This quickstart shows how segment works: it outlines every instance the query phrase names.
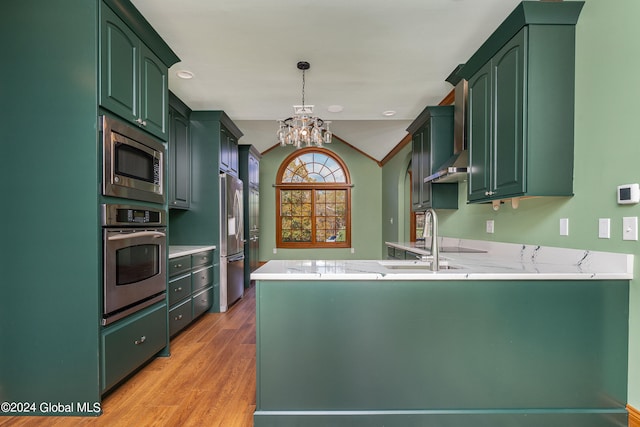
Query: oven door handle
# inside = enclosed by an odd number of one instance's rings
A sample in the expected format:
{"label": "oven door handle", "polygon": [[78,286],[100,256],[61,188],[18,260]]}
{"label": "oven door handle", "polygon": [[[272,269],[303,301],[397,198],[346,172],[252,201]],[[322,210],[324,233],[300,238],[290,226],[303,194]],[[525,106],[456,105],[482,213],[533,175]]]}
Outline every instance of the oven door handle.
{"label": "oven door handle", "polygon": [[113,241],[129,239],[133,238],[152,237],[158,238],[162,237],[166,237],[166,233],[155,231],[139,231],[141,232],[126,233],[113,235],[108,237],[108,241]]}

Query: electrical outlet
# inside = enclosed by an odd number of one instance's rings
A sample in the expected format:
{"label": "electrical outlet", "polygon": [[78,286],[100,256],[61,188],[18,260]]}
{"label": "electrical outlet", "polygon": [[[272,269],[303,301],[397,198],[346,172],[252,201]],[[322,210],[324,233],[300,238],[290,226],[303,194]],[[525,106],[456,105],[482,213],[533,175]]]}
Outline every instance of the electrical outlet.
{"label": "electrical outlet", "polygon": [[638,240],[638,217],[623,217],[623,240]]}
{"label": "electrical outlet", "polygon": [[494,220],[487,220],[486,223],[486,233],[494,234]]}
{"label": "electrical outlet", "polygon": [[563,236],[568,236],[569,234],[569,219],[567,218],[561,218],[560,221],[560,235]]}
{"label": "electrical outlet", "polygon": [[273,254],[277,254],[277,248],[273,248]]}
{"label": "electrical outlet", "polygon": [[351,247],[350,250],[352,255],[353,254],[355,253],[355,248]]}
{"label": "electrical outlet", "polygon": [[610,218],[600,218],[598,222],[598,237],[602,239],[609,239],[610,237]]}

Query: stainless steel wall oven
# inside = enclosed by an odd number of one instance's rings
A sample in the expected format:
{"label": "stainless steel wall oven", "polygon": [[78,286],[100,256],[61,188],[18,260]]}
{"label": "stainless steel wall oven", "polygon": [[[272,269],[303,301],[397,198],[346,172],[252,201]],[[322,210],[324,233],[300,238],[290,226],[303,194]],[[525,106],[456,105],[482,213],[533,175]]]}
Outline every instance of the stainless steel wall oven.
{"label": "stainless steel wall oven", "polygon": [[104,204],[102,208],[103,242],[103,322],[104,326],[164,299],[166,290],[166,218],[164,210],[126,205]]}
{"label": "stainless steel wall oven", "polygon": [[165,149],[163,144],[152,137],[118,119],[103,114],[100,121],[102,134],[103,152],[103,168],[102,187],[103,195],[144,201],[156,203],[165,203],[165,192],[163,182]]}

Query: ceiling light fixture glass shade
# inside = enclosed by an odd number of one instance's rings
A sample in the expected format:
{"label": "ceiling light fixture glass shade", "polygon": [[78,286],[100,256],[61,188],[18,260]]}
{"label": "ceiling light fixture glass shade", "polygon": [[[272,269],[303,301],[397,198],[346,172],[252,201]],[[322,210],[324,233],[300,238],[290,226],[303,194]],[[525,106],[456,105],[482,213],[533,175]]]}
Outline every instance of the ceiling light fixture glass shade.
{"label": "ceiling light fixture glass shade", "polygon": [[294,105],[294,116],[278,121],[280,125],[276,134],[278,142],[282,146],[292,145],[298,148],[305,146],[321,146],[332,142],[332,133],[329,129],[329,121],[325,121],[318,117],[313,117],[313,105],[305,105],[305,71],[310,68],[310,63],[302,61],[297,63],[297,68],[302,71],[302,105]]}

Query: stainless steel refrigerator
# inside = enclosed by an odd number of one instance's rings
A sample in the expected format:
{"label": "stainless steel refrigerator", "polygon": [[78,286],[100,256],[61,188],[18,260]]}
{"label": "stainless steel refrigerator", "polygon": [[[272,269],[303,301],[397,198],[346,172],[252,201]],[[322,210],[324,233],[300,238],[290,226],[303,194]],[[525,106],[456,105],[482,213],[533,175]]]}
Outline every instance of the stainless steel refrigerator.
{"label": "stainless steel refrigerator", "polygon": [[243,296],[244,292],[244,246],[245,242],[244,235],[243,212],[243,185],[242,181],[223,172],[220,176],[220,205],[221,209],[220,234],[220,312],[226,312],[229,307]]}

